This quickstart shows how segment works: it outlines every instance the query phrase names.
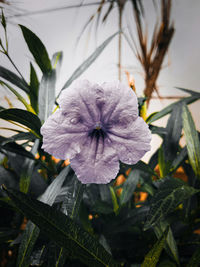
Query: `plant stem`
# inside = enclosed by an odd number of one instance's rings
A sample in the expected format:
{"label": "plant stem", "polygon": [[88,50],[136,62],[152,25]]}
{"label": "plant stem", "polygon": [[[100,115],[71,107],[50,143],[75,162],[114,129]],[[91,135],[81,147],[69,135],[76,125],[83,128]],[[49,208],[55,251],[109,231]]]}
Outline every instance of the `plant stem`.
{"label": "plant stem", "polygon": [[4,50],[4,53],[7,57],[18,73],[21,77],[23,81],[27,84],[27,83],[23,76],[13,61],[7,52],[7,51]]}

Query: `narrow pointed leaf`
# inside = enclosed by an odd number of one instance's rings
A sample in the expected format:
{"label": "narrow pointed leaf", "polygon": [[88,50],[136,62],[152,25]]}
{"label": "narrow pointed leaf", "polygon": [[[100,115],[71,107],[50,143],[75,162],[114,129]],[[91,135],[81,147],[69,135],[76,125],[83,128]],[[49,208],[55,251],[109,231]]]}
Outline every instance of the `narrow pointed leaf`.
{"label": "narrow pointed leaf", "polygon": [[113,210],[117,216],[118,213],[119,207],[116,194],[112,186],[109,186],[110,191],[113,205]]}
{"label": "narrow pointed leaf", "polygon": [[101,53],[104,49],[110,42],[119,32],[117,32],[111,36],[107,39],[94,51],[92,55],[91,55],[76,69],[72,75],[64,85],[62,89],[63,91],[66,88],[76,79],[90,66]]}
{"label": "narrow pointed leaf", "polygon": [[51,115],[55,101],[55,90],[56,76],[56,72],[57,71],[53,70],[52,71],[43,75],[39,88],[39,117],[43,123],[50,115]]}
{"label": "narrow pointed leaf", "polygon": [[[75,220],[75,221],[79,218],[80,208],[80,207],[82,200],[85,187],[85,185],[80,182],[77,178],[75,174],[74,175],[69,184],[66,185],[66,191],[64,200],[62,204],[62,211],[64,214],[69,216],[70,218]],[[59,256],[56,262],[56,266],[59,267],[63,266],[68,255],[67,251],[65,248],[61,247],[60,249]]]}
{"label": "narrow pointed leaf", "polygon": [[161,238],[161,237],[167,228],[169,228],[169,230],[166,238],[166,242],[165,249],[168,254],[174,258],[178,265],[180,264],[179,259],[178,250],[176,242],[172,232],[171,228],[167,222],[166,221],[162,221],[159,225],[154,227],[155,235],[156,233],[157,238]]}
{"label": "narrow pointed leaf", "polygon": [[73,219],[77,218],[78,214],[79,214],[79,210],[83,195],[84,189],[85,189],[85,185],[84,185],[77,179],[76,175],[74,175],[71,180],[70,184],[68,185],[66,185],[66,191],[64,200],[62,205],[62,209],[63,213],[67,215],[71,218]]}
{"label": "narrow pointed leaf", "polygon": [[7,140],[4,144],[4,142],[2,143],[1,141],[0,147],[0,151],[8,151],[16,154],[19,155],[32,159],[34,159],[33,155],[22,146],[14,142],[9,142],[8,144]]}
{"label": "narrow pointed leaf", "polygon": [[[22,167],[22,171],[20,177],[20,191],[24,193],[27,193],[29,189],[31,178],[34,169],[35,163],[36,162],[32,159],[26,158],[24,162]],[[32,154],[34,158],[38,150],[39,144],[39,139],[36,139],[33,146],[31,150],[31,154]]]}
{"label": "narrow pointed leaf", "polygon": [[142,267],[156,267],[157,263],[158,262],[162,251],[164,247],[167,234],[166,231],[163,236],[155,243],[153,247],[145,257],[144,261],[141,266]]}
{"label": "narrow pointed leaf", "polygon": [[1,17],[1,23],[4,28],[5,30],[6,28],[6,21],[3,10],[2,8]]}
{"label": "narrow pointed leaf", "polygon": [[129,201],[132,196],[133,196],[133,192],[134,192],[138,183],[140,176],[140,171],[136,169],[132,170],[127,179],[124,183],[122,187],[122,192],[120,196],[120,204],[122,205]]}
{"label": "narrow pointed leaf", "polygon": [[186,104],[190,104],[194,102],[200,98],[200,96],[195,94],[196,95],[193,95],[189,97],[182,99],[168,106],[159,112],[155,113],[155,115],[149,118],[147,122],[149,124],[165,116],[170,113],[177,104],[181,104],[185,103]]}
{"label": "narrow pointed leaf", "polygon": [[40,68],[43,73],[49,72],[52,69],[50,60],[46,49],[44,45],[38,37],[30,30],[24,26],[23,25],[19,25],[21,29],[25,40],[27,44],[29,49],[33,56],[36,62]]}
{"label": "narrow pointed leaf", "polygon": [[38,113],[38,95],[39,87],[39,83],[36,72],[32,64],[30,62],[30,101],[32,106],[36,113]]}
{"label": "narrow pointed leaf", "polygon": [[161,138],[165,138],[164,137],[167,133],[167,132],[166,128],[162,127],[155,126],[153,125],[149,125],[149,127],[151,131],[152,134],[158,134]]}
{"label": "narrow pointed leaf", "polygon": [[115,263],[110,255],[98,242],[98,241],[86,232],[77,224],[70,218],[54,208],[50,207],[50,206],[32,198],[27,195],[15,190],[9,189],[4,189],[8,194],[17,208],[36,224],[38,225],[43,232],[53,240],[60,246],[66,248],[70,252],[72,256],[78,258],[85,264],[92,266],[121,266]]}
{"label": "narrow pointed leaf", "polygon": [[180,119],[182,115],[182,103],[181,105],[180,103],[175,106],[174,106],[170,117],[168,121],[167,126],[166,128],[167,132],[166,136],[164,138],[163,145],[165,157],[166,160],[168,160],[172,161],[176,156],[179,146],[179,141],[181,136],[182,130],[182,120]]}
{"label": "narrow pointed leaf", "polygon": [[27,83],[19,77],[16,74],[9,70],[1,66],[0,67],[0,77],[1,77],[10,82],[27,93],[29,93],[30,89]]}
{"label": "narrow pointed leaf", "polygon": [[[27,225],[23,234],[21,243],[19,249],[17,263],[19,267],[28,267],[30,264],[30,257],[35,243],[39,235],[40,230],[35,224],[30,221],[27,224]],[[58,194],[59,194],[64,181],[66,178],[69,172],[70,168],[71,167],[67,166],[61,172],[48,187],[44,193],[43,194],[39,199],[43,202],[48,204],[51,205],[53,204]]]}
{"label": "narrow pointed leaf", "polygon": [[27,111],[34,113],[35,113],[33,109],[30,104],[28,104],[24,97],[21,95],[13,88],[8,84],[3,81],[0,80],[0,85],[2,85],[8,89],[14,94],[15,94],[15,95],[22,104],[26,107]]}
{"label": "narrow pointed leaf", "polygon": [[54,53],[51,61],[52,67],[52,68],[56,70],[56,74],[58,78],[59,75],[61,66],[63,58],[63,53],[62,51],[58,51],[60,52],[56,52],[55,55]]}
{"label": "narrow pointed leaf", "polygon": [[183,121],[183,126],[186,142],[187,149],[188,153],[189,160],[192,167],[196,176],[200,178],[200,144],[197,131],[193,120],[191,114],[186,105],[184,105],[183,108],[183,117],[182,115]]}
{"label": "narrow pointed leaf", "polygon": [[27,140],[34,141],[36,138],[36,136],[30,132],[21,132],[17,134],[16,134],[11,137],[7,138],[7,139],[4,143],[4,144],[17,141],[22,140]]}
{"label": "narrow pointed leaf", "polygon": [[178,87],[174,87],[184,92],[188,93],[192,95],[196,95],[200,97],[200,93],[199,92],[184,88]]}
{"label": "narrow pointed leaf", "polygon": [[163,219],[171,212],[181,203],[186,199],[190,197],[194,194],[199,192],[199,190],[192,188],[194,187],[189,186],[185,183],[182,180],[170,177],[166,177],[168,178],[163,178],[160,182],[161,184],[156,194],[152,197],[150,205],[150,209],[148,213],[146,222],[144,228],[146,230],[155,225]]}
{"label": "narrow pointed leaf", "polygon": [[174,159],[171,165],[172,165],[171,170],[170,168],[170,172],[173,172],[183,163],[187,156],[187,148],[185,145],[185,147],[181,149],[181,150]]}
{"label": "narrow pointed leaf", "polygon": [[40,136],[40,131],[41,123],[38,117],[32,113],[31,112],[20,109],[12,108],[13,109],[8,109],[1,111],[0,112],[0,118],[5,120],[17,122],[27,127],[33,131],[39,136]]}

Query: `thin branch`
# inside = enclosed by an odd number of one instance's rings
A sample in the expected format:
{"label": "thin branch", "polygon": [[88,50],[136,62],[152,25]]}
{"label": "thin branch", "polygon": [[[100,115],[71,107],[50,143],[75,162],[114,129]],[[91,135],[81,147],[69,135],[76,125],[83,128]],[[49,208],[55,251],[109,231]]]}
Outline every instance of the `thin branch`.
{"label": "thin branch", "polygon": [[[85,7],[97,5],[101,4],[101,2],[95,2],[97,3],[93,3],[83,4],[85,5],[81,4],[68,6],[64,6],[53,8],[46,9],[33,11],[31,12],[21,13],[13,15],[8,17],[10,20],[10,18],[23,17],[27,16],[38,15],[48,13],[59,11],[66,10],[64,9],[69,9],[81,7]],[[105,2],[105,4],[110,2],[108,1],[109,2]]]}

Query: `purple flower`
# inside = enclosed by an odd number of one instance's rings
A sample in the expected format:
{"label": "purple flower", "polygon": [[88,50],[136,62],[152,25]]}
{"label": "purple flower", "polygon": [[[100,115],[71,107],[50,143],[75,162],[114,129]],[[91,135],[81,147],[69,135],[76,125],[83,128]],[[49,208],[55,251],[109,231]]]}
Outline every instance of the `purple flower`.
{"label": "purple flower", "polygon": [[43,136],[43,149],[57,158],[64,159],[70,159],[71,165],[75,172],[79,180],[83,183],[91,183],[104,184],[108,183],[115,178],[119,170],[119,160],[128,164],[134,164],[138,162],[146,152],[150,150],[151,135],[147,125],[142,118],[138,116],[138,104],[136,95],[129,87],[124,85],[118,81],[104,83],[100,85],[92,83],[86,80],[80,80],[73,83],[71,87],[65,90],[60,100],[60,109],[50,116],[41,128],[41,132]]}

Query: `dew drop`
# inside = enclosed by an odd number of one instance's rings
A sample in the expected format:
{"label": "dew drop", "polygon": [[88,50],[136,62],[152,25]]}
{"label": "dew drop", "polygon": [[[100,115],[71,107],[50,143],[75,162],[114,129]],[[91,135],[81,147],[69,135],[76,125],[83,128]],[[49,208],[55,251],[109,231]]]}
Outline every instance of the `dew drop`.
{"label": "dew drop", "polygon": [[78,118],[73,118],[69,121],[73,124],[77,124],[79,120]]}

